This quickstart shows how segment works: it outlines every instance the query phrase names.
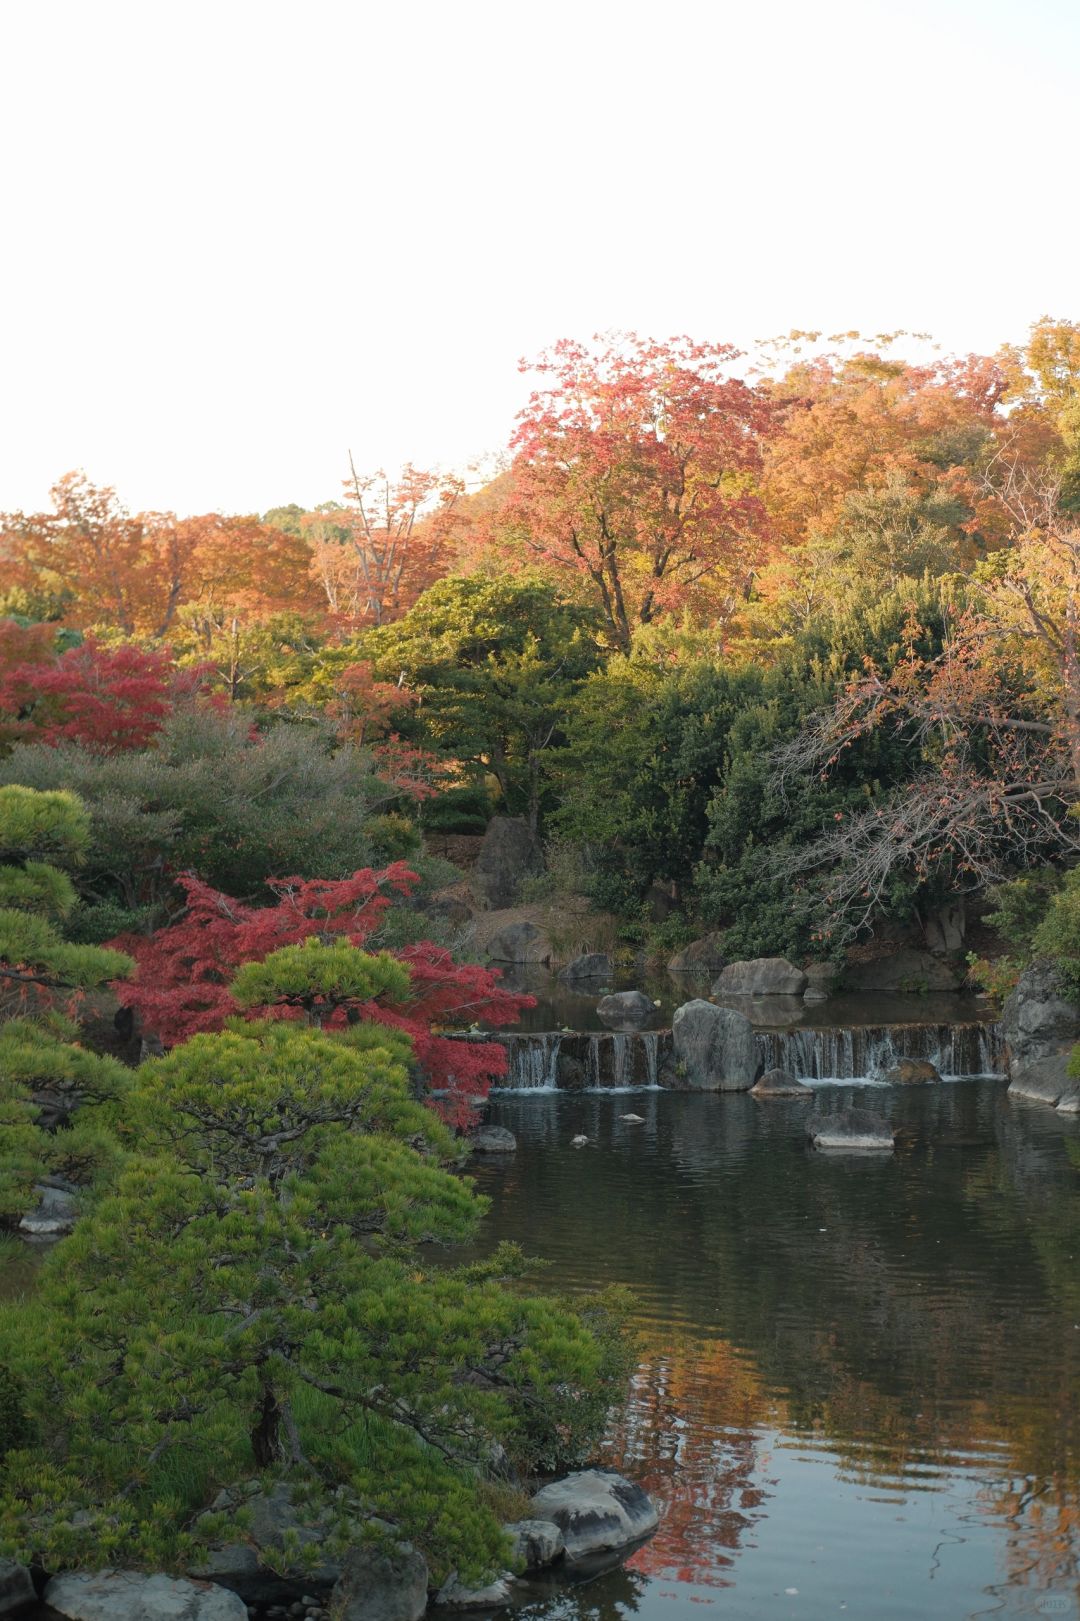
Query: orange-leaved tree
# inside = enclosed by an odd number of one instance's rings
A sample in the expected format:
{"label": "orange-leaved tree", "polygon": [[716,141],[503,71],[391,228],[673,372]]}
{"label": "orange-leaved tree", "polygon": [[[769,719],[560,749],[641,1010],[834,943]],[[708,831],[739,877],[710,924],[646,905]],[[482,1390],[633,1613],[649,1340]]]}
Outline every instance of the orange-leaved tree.
{"label": "orange-leaved tree", "polygon": [[747,587],[764,545],[764,511],[756,490],[763,441],[774,415],[762,393],[731,374],[740,353],[727,344],[698,344],[685,337],[658,342],[627,333],[593,347],[564,339],[528,367],[543,380],[518,420],[508,498],[495,522],[496,533],[533,551],[548,563],[576,571],[597,597],[612,644],[626,650],[636,629],[665,611],[705,600],[714,617],[722,617]]}
{"label": "orange-leaved tree", "polygon": [[398,618],[416,601],[425,589],[449,571],[454,561],[454,545],[461,527],[459,507],[464,486],[460,478],[418,469],[408,463],[395,479],[382,470],[372,474],[360,474],[350,454],[350,475],[344,482],[346,504],[328,513],[325,509],[306,516],[312,574],[323,594],[328,611],[344,625],[383,624]]}

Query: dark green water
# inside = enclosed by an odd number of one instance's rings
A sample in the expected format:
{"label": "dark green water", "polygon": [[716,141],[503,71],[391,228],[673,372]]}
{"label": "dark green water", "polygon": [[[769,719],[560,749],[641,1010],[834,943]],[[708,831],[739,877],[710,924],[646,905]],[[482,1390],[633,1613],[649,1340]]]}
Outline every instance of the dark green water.
{"label": "dark green water", "polygon": [[[962,1082],[917,1089],[823,1088],[825,1108],[856,1100],[887,1113],[902,1130],[900,1151],[889,1158],[815,1155],[804,1146],[805,1103],[666,1093],[499,1096],[490,1115],[519,1135],[513,1161],[478,1166],[477,1181],[492,1201],[484,1242],[510,1238],[552,1264],[537,1284],[584,1292],[612,1281],[630,1285],[638,1298],[641,1358],[628,1411],[609,1435],[608,1460],[647,1485],[662,1507],[661,1531],[617,1573],[538,1597],[528,1610],[545,1621],[590,1621],[631,1615],[662,1621],[711,1613],[720,1618],[851,1618],[1080,1617],[1080,1120],[1014,1101],[994,1082]],[[568,1146],[578,1131],[595,1139],[584,1151]],[[630,1109],[646,1117],[643,1126],[618,1121]]]}

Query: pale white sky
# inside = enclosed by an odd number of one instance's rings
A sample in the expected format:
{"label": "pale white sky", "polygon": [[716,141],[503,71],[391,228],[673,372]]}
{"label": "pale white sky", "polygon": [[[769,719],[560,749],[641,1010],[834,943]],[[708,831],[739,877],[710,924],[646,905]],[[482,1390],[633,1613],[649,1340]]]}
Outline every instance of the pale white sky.
{"label": "pale white sky", "polygon": [[525,386],[515,362],[559,337],[615,328],[744,342],[794,327],[931,329],[949,349],[995,349],[1043,313],[1080,319],[1080,211],[1077,207],[1080,5],[1074,0],[786,0],[571,0],[389,0],[384,4],[262,0],[0,0],[0,509],[43,506],[54,477],[78,465],[136,507],[247,510],[337,496],[350,446],[364,469],[402,461],[453,466],[505,444]]}

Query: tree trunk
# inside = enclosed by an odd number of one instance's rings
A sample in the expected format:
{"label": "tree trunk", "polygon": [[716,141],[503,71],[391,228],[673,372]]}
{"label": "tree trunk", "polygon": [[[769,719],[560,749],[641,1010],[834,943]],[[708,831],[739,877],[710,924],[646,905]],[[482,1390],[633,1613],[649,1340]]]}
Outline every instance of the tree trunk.
{"label": "tree trunk", "polygon": [[284,1453],[281,1435],[283,1412],[272,1386],[264,1385],[258,1421],[251,1432],[251,1443],[256,1464],[261,1468],[268,1467],[282,1460]]}

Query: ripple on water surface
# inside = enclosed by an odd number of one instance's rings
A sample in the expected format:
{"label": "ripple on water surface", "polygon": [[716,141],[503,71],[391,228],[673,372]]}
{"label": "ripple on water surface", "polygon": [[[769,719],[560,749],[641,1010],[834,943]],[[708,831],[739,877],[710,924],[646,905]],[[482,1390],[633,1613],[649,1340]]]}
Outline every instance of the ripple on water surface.
{"label": "ripple on water surface", "polygon": [[[622,1123],[626,1098],[552,1094],[498,1098],[492,1116],[518,1134],[520,1151],[510,1164],[479,1166],[477,1179],[492,1201],[484,1243],[510,1238],[553,1265],[536,1282],[580,1294],[615,1281],[635,1291],[641,1350],[630,1401],[608,1436],[608,1459],[644,1482],[663,1506],[662,1528],[620,1571],[582,1587],[539,1594],[529,1608],[555,1618],[631,1614],[655,1621],[682,1605],[711,1605],[724,1617],[1040,1617],[1076,1618],[1080,1509],[1080,1121],[1011,1104],[999,1084],[962,1082],[918,1089],[827,1089],[823,1109],[860,1101],[887,1115],[899,1131],[898,1152],[885,1156],[817,1155],[805,1145],[806,1105],[746,1097],[639,1093],[631,1106],[645,1123]],[[569,1148],[576,1133],[591,1137],[588,1149]]]}

